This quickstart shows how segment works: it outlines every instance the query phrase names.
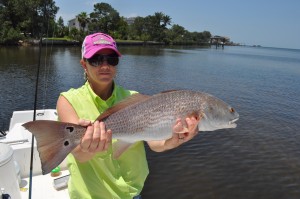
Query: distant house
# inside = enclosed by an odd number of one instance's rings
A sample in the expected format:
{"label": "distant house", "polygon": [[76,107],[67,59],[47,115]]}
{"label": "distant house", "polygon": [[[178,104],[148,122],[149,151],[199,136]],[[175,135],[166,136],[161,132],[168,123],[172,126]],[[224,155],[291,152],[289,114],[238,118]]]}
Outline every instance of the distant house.
{"label": "distant house", "polygon": [[217,49],[219,46],[223,46],[221,47],[224,48],[224,45],[228,45],[231,44],[230,39],[229,37],[216,35],[214,37],[213,35],[210,39],[210,43],[211,45],[215,45]]}
{"label": "distant house", "polygon": [[[76,28],[77,30],[81,30],[81,27],[77,17],[68,21],[68,25],[69,31],[73,28]],[[87,31],[88,29],[88,23],[87,23],[85,28],[84,31]]]}
{"label": "distant house", "polygon": [[210,39],[210,43],[213,44],[217,44],[215,43],[220,44],[225,44],[230,42],[230,38],[226,36],[222,36],[216,35],[214,37],[213,35]]}
{"label": "distant house", "polygon": [[129,18],[124,18],[124,19],[127,23],[129,25],[133,24],[136,18],[137,17],[127,17]]}

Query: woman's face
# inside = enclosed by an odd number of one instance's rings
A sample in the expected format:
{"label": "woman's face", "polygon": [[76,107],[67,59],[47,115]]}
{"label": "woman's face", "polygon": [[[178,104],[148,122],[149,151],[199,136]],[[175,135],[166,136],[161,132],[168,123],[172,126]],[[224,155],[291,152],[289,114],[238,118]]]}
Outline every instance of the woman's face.
{"label": "woman's face", "polygon": [[95,54],[92,58],[88,59],[82,64],[84,69],[85,69],[90,83],[94,83],[93,82],[101,84],[110,84],[113,80],[116,74],[116,66],[113,66],[118,63],[118,57],[116,57],[115,53],[113,50],[109,49],[103,49]]}

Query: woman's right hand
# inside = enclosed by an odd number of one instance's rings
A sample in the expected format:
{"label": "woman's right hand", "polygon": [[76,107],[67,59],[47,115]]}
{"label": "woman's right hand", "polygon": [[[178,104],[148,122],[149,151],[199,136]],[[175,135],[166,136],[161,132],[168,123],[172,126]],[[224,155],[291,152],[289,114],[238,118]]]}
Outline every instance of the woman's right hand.
{"label": "woman's right hand", "polygon": [[105,151],[108,149],[111,143],[112,138],[112,134],[111,130],[106,130],[104,122],[95,121],[94,123],[91,123],[91,121],[80,119],[78,123],[78,124],[82,126],[86,126],[87,128],[85,135],[83,136],[81,140],[80,147],[83,152],[95,153]]}
{"label": "woman's right hand", "polygon": [[96,153],[101,152],[107,151],[111,143],[112,139],[112,131],[110,130],[106,130],[104,122],[95,121],[94,123],[88,120],[80,119],[78,122],[79,125],[87,127],[87,129],[84,135],[81,140],[80,145],[75,148],[72,153],[77,160],[81,162],[85,162],[93,158],[93,157]]}

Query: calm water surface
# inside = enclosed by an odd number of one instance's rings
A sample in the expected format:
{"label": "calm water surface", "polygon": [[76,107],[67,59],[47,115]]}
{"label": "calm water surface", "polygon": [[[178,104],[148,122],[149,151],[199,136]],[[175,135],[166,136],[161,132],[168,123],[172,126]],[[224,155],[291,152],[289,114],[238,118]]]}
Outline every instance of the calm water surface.
{"label": "calm water surface", "polygon": [[[212,94],[231,104],[241,114],[237,129],[221,130],[210,132],[201,132],[195,139],[179,148],[163,153],[155,153],[147,150],[150,172],[142,194],[144,198],[203,198],[207,199],[234,198],[292,199],[300,198],[300,50],[265,48],[235,47],[227,47],[223,49],[138,47],[119,47],[124,56],[118,68],[117,82],[127,88],[147,94],[153,94],[164,90],[177,89],[188,89],[204,91]],[[0,52],[0,86],[1,90],[0,101],[0,126],[2,130],[8,129],[10,116],[14,110],[24,110],[33,108],[35,78],[38,59],[38,48],[5,48],[1,47]],[[41,73],[38,100],[38,108],[54,108],[59,93],[67,90],[71,87],[79,87],[83,82],[82,70],[79,63],[80,48],[76,47],[43,48]]]}

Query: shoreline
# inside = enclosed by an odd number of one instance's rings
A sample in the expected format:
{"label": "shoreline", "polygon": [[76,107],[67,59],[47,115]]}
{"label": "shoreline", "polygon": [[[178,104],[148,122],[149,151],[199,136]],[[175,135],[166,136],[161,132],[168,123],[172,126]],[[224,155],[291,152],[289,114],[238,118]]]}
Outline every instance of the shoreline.
{"label": "shoreline", "polygon": [[[181,43],[165,44],[164,42],[146,41],[122,40],[116,40],[117,45],[120,46],[153,46],[158,45],[162,46],[179,45],[185,45],[183,46],[190,45],[207,46],[211,46],[211,44],[209,43],[195,43],[191,42]],[[75,40],[59,39],[42,39],[42,45],[46,45],[65,46],[81,46],[82,44],[83,43]],[[40,40],[36,39],[29,39],[31,40],[26,40],[24,41],[20,40],[16,46],[38,46],[40,42]]]}
{"label": "shoreline", "polygon": [[[116,39],[116,42],[118,46],[193,46],[210,47],[214,46],[217,44],[213,44],[204,42],[200,43],[194,42],[183,42],[173,43],[167,44],[163,42],[149,41],[129,40],[120,40]],[[74,40],[70,40],[62,38],[62,39],[43,38],[42,41],[42,46],[46,45],[65,46],[81,46],[82,42]],[[28,39],[26,40],[19,40],[18,43],[9,45],[0,45],[1,46],[38,46],[40,43],[40,39]],[[243,46],[237,44],[227,43],[229,44],[224,44],[224,46]],[[216,47],[220,49],[220,46]]]}

